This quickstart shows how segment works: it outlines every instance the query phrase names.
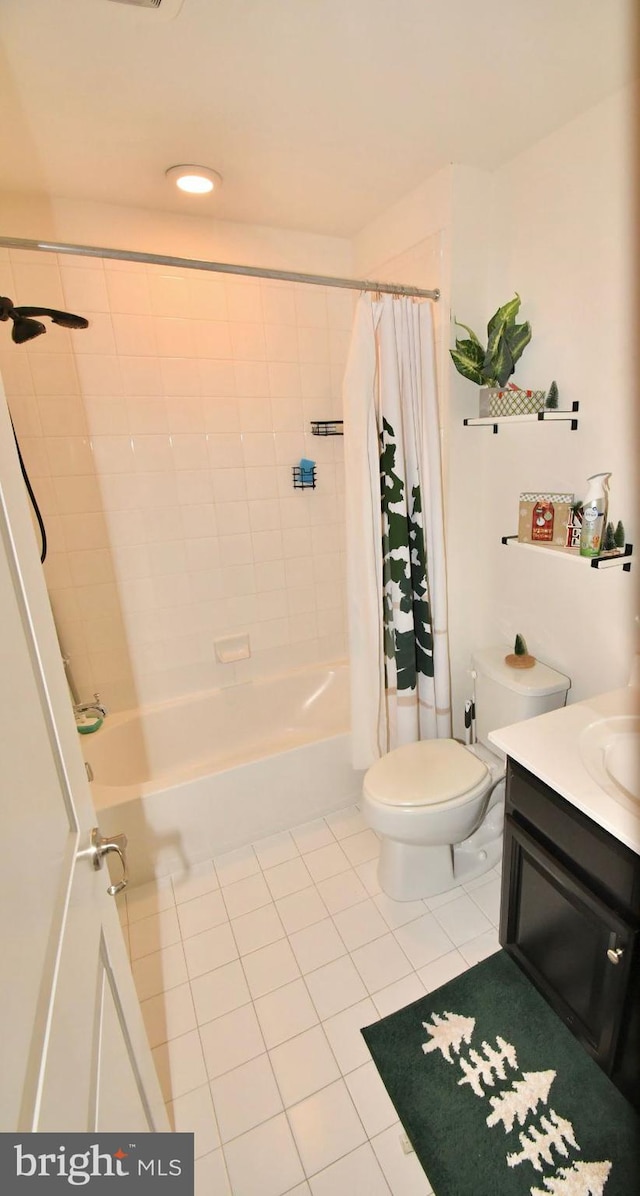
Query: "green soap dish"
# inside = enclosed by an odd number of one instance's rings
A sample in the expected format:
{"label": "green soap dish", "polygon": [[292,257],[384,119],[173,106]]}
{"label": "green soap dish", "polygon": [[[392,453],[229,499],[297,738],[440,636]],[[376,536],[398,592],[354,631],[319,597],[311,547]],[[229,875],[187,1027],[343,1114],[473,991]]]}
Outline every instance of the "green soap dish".
{"label": "green soap dish", "polygon": [[92,723],[76,724],[78,733],[84,735],[93,733],[99,730],[103,724],[104,720],[102,716],[98,716]]}

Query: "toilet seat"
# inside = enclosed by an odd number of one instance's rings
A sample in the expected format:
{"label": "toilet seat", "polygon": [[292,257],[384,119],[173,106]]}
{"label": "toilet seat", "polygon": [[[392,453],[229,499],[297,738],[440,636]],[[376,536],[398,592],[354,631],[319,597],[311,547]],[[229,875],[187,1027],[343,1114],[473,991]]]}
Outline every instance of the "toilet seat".
{"label": "toilet seat", "polygon": [[410,809],[445,806],[452,808],[477,796],[486,788],[491,778],[490,770],[485,763],[455,739],[436,739],[407,744],[395,749],[379,759],[368,771],[364,780],[364,793],[368,798],[385,806]]}

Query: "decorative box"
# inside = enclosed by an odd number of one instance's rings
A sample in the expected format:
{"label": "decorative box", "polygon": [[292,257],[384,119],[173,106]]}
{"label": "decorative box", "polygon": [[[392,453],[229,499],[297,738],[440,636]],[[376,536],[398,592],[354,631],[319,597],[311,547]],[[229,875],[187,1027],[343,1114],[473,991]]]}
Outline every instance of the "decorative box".
{"label": "decorative box", "polygon": [[480,416],[504,416],[535,413],[545,408],[546,391],[540,390],[526,390],[512,385],[505,388],[480,388]]}
{"label": "decorative box", "polygon": [[567,548],[574,549],[577,553],[579,550],[583,519],[583,508],[579,505],[571,509],[567,528],[565,544]]}
{"label": "decorative box", "polygon": [[562,492],[525,492],[520,494],[519,507],[518,540],[525,543],[542,544],[566,548],[569,522],[571,517],[574,494]]}

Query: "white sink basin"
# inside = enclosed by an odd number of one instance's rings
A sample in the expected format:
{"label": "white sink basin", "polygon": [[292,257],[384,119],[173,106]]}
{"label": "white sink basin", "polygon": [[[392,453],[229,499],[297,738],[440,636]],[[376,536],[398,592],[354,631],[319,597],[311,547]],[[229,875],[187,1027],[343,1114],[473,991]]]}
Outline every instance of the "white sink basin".
{"label": "white sink basin", "polygon": [[585,767],[594,780],[616,800],[636,814],[640,814],[640,715],[620,715],[597,720],[585,728],[580,735],[580,754]]}

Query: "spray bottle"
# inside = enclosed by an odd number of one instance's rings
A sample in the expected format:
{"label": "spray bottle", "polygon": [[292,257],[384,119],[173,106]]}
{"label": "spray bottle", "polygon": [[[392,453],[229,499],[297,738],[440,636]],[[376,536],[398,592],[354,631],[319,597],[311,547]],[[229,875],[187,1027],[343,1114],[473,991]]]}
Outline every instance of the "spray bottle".
{"label": "spray bottle", "polygon": [[583,521],[580,542],[580,555],[587,557],[597,557],[601,549],[602,539],[607,516],[608,502],[608,483],[611,473],[606,472],[592,475],[587,479],[589,483],[587,493],[583,506]]}

